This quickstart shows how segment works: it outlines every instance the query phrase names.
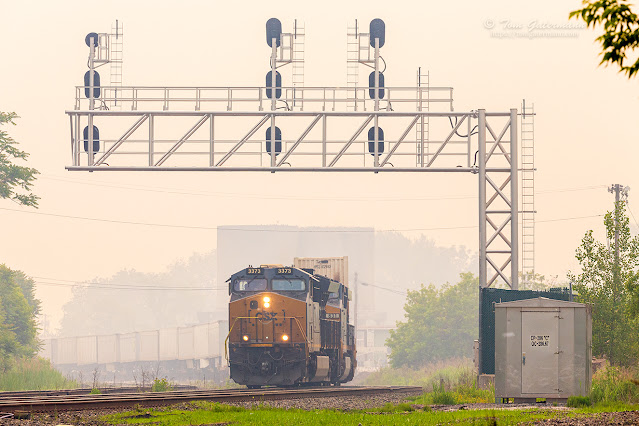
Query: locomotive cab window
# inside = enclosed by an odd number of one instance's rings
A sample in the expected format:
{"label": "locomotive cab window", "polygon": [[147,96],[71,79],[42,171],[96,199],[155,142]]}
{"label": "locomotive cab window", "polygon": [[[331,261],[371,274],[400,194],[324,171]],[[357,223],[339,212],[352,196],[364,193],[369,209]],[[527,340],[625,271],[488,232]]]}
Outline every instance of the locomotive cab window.
{"label": "locomotive cab window", "polygon": [[266,290],[267,286],[267,280],[260,278],[253,279],[238,279],[234,280],[234,286],[233,284],[234,291],[238,291],[242,292],[249,291],[262,291]]}
{"label": "locomotive cab window", "polygon": [[340,303],[340,299],[341,287],[339,283],[333,282],[329,285],[329,294],[328,303],[331,305],[335,306],[339,306]]}
{"label": "locomotive cab window", "polygon": [[302,291],[306,290],[306,284],[304,280],[295,278],[291,279],[283,278],[276,278],[272,280],[272,290],[277,291]]}

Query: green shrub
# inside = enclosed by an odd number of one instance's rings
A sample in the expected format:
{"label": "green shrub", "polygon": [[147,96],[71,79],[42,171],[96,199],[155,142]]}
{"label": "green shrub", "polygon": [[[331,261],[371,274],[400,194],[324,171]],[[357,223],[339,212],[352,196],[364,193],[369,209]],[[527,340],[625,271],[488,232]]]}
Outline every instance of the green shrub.
{"label": "green shrub", "polygon": [[591,401],[589,397],[585,396],[570,396],[567,400],[567,406],[575,408],[591,406]]}
{"label": "green shrub", "polygon": [[169,382],[166,378],[155,378],[153,384],[151,388],[151,392],[162,392],[171,391],[173,388]]}
{"label": "green shrub", "polygon": [[97,388],[93,388],[90,392],[90,394],[101,394],[101,391]]}

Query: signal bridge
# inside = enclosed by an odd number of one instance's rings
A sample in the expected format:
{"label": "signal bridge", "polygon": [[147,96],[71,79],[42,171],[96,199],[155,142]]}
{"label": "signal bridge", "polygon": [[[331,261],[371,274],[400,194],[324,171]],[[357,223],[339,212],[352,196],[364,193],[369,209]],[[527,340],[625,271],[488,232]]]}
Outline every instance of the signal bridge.
{"label": "signal bridge", "polygon": [[[386,85],[384,73],[387,66],[380,53],[385,41],[385,23],[378,18],[370,22],[368,34],[349,29],[348,87],[303,87],[303,31],[296,21],[293,32],[284,34],[280,21],[272,17],[267,23],[266,38],[271,54],[265,62],[265,85],[257,87],[197,87],[99,86],[96,51],[103,63],[108,56],[99,45],[104,36],[88,34],[89,66],[84,85],[75,88],[75,107],[69,111],[72,164],[66,168],[72,171],[215,171],[318,172],[418,172],[471,173],[478,175],[480,258],[480,285],[490,286],[500,279],[513,289],[518,289],[519,214],[518,203],[519,169],[518,110],[488,111],[480,108],[463,112],[454,111],[452,87],[430,87],[428,78],[414,87]],[[367,85],[361,86],[354,70],[360,65],[372,68]],[[283,85],[284,79],[278,70],[289,64],[294,64],[292,85]],[[117,111],[108,106],[118,103]]]}

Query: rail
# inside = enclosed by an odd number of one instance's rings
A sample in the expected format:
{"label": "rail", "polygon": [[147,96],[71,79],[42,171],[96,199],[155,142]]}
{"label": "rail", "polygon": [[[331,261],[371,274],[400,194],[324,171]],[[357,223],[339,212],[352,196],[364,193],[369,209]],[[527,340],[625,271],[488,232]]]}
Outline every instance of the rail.
{"label": "rail", "polygon": [[256,401],[340,396],[367,395],[385,393],[421,393],[423,388],[412,386],[392,386],[358,387],[342,386],[338,387],[304,388],[294,389],[267,388],[262,390],[234,389],[181,391],[138,393],[111,395],[78,395],[39,397],[18,397],[0,398],[0,412],[7,413],[54,412],[94,409],[123,408],[136,406],[149,407],[169,405],[196,400],[202,400],[220,402]]}

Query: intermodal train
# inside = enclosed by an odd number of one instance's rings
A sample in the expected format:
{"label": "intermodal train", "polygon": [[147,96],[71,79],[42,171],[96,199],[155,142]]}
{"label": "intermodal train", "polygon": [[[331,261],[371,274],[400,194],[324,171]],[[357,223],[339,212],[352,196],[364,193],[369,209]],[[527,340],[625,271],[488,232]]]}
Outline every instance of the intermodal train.
{"label": "intermodal train", "polygon": [[350,298],[349,289],[341,283],[315,273],[313,269],[308,269],[275,265],[262,265],[258,267],[249,266],[232,275],[228,280],[230,297],[229,310],[228,358],[231,378],[237,383],[253,388],[268,386],[338,385],[352,380],[357,365],[354,326],[349,324],[350,308]]}

